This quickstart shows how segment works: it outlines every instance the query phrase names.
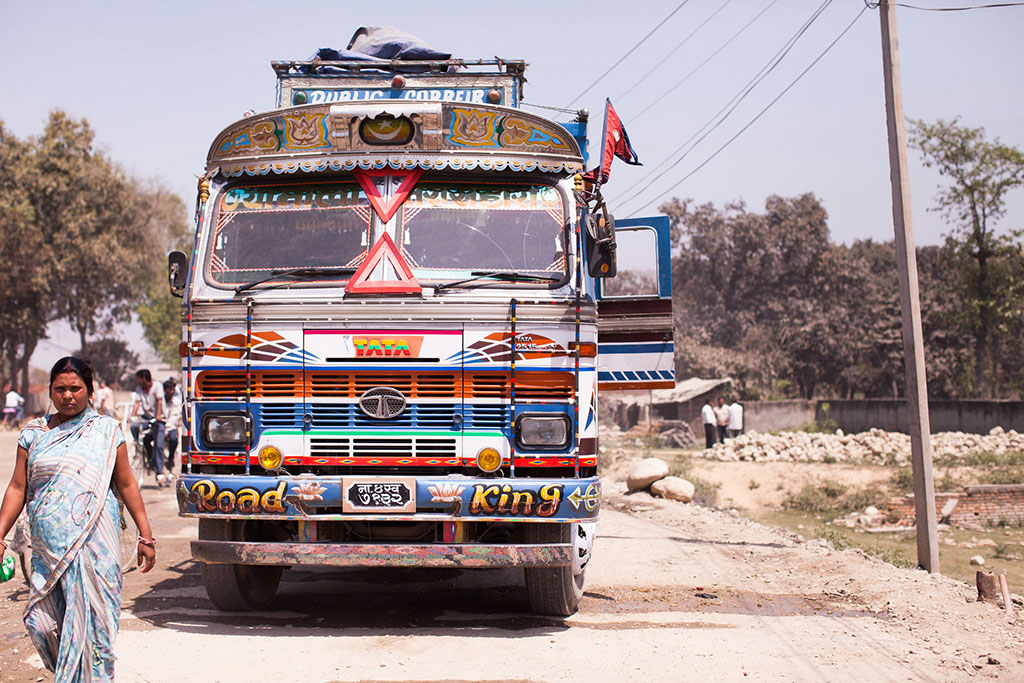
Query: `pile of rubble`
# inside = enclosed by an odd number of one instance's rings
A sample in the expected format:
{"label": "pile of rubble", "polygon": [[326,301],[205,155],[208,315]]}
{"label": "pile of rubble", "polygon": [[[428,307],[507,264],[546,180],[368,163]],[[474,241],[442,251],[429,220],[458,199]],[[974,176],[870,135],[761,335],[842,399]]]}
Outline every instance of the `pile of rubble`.
{"label": "pile of rubble", "polygon": [[[909,465],[911,460],[911,444],[909,435],[875,429],[863,433],[845,434],[840,429],[833,433],[785,432],[771,433],[749,432],[703,452],[703,457],[723,461],[740,461],[843,462],[857,464],[880,464]],[[972,454],[987,452],[1002,454],[1013,452],[1024,452],[1024,436],[1013,430],[1007,432],[996,426],[987,435],[947,432],[932,434],[931,441],[934,458],[951,457],[956,460]]]}

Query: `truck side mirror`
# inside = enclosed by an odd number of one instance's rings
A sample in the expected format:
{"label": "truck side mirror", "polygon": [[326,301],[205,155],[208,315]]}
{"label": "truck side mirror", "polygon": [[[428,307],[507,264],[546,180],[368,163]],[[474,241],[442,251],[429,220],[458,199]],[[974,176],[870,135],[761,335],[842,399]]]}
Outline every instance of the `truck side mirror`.
{"label": "truck side mirror", "polygon": [[598,278],[607,278],[614,277],[617,271],[616,262],[616,248],[614,218],[609,214],[586,214],[584,228],[585,237],[587,268],[591,277]]}
{"label": "truck side mirror", "polygon": [[168,280],[171,294],[178,297],[182,297],[187,278],[188,258],[182,251],[173,251],[168,256]]}

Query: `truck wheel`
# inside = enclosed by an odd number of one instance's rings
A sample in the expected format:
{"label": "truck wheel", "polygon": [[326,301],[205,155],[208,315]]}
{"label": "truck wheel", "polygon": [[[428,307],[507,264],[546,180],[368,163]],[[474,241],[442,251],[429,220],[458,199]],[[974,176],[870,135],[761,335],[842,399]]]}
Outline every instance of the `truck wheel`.
{"label": "truck wheel", "polygon": [[[589,559],[592,525],[568,524],[530,524],[525,528],[524,541],[531,544],[573,543],[574,564],[564,567],[524,568],[526,587],[532,610],[538,614],[558,616],[570,616],[576,612],[583,593],[586,563]],[[576,561],[577,556],[587,561]]]}
{"label": "truck wheel", "polygon": [[[234,612],[257,610],[266,606],[274,599],[284,567],[226,564],[202,564],[201,570],[204,586],[211,601],[219,610]],[[233,520],[199,519],[199,540],[228,541],[256,540],[245,538],[244,524]]]}

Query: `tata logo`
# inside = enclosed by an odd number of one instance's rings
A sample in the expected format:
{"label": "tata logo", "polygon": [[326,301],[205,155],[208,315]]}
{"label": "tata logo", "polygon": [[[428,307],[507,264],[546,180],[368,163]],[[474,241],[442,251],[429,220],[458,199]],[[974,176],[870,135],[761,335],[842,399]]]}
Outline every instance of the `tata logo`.
{"label": "tata logo", "polygon": [[385,337],[353,336],[352,340],[356,357],[418,357],[423,340],[423,336]]}
{"label": "tata logo", "polygon": [[369,417],[377,419],[387,419],[396,417],[404,411],[406,404],[406,399],[400,391],[389,387],[375,387],[368,390],[361,395],[358,402],[360,410]]}

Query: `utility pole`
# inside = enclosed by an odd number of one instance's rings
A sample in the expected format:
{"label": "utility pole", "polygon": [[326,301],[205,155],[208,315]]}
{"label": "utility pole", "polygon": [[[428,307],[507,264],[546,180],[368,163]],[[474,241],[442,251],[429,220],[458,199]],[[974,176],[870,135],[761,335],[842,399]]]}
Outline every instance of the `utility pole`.
{"label": "utility pole", "polygon": [[888,0],[878,2],[880,13],[884,79],[895,239],[899,280],[910,434],[912,447],[912,464],[916,521],[918,566],[931,573],[939,573],[939,562],[930,430],[921,321],[918,276],[912,226],[905,130],[895,8]]}

